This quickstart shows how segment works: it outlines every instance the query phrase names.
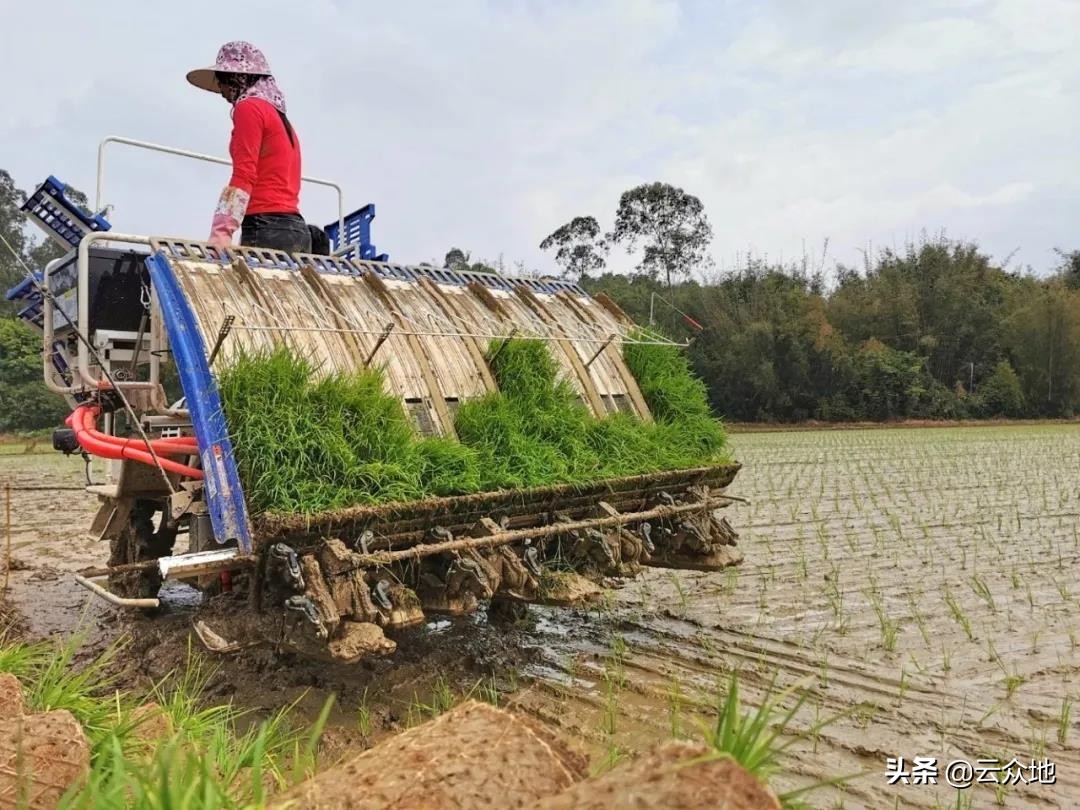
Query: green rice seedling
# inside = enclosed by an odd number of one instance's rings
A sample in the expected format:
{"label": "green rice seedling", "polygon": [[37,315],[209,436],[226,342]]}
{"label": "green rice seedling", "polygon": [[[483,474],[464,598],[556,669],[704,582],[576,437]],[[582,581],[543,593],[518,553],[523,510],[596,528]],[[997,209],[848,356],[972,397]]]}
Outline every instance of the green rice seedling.
{"label": "green rice seedling", "polygon": [[[562,482],[581,482],[602,478],[699,465],[728,459],[724,451],[726,438],[720,425],[708,413],[707,401],[688,403],[685,396],[666,400],[662,414],[654,410],[655,424],[644,424],[625,414],[615,414],[602,419],[592,417],[578,399],[572,385],[558,377],[558,368],[546,345],[539,341],[513,340],[501,346],[491,366],[500,392],[461,405],[455,422],[460,439],[479,453],[484,477],[480,483],[483,489],[513,486],[531,486]],[[665,369],[660,363],[642,363],[641,374],[657,374]],[[691,390],[702,384],[690,375],[688,385]],[[647,379],[638,377],[643,389],[649,386]],[[671,381],[669,368],[663,380]],[[684,360],[683,374],[690,374]]]}
{"label": "green rice seedling", "polygon": [[601,708],[600,723],[600,728],[603,735],[609,738],[616,734],[618,717],[618,703],[619,689],[622,682],[619,676],[612,677],[605,671],[602,680],[604,692],[604,696]]}
{"label": "green rice seedling", "polygon": [[1035,726],[1031,726],[1032,733],[1029,750],[1032,759],[1039,759],[1046,756],[1047,742],[1045,730],[1035,728]]}
{"label": "green rice seedling", "polygon": [[615,767],[627,757],[628,752],[612,740],[608,738],[602,758],[595,764],[591,770],[591,775],[596,776],[607,772]]}
{"label": "green rice seedling", "polygon": [[873,577],[871,577],[871,589],[868,594],[871,605],[878,619],[883,649],[887,652],[893,652],[896,646],[899,627],[897,621],[889,617]]}
{"label": "green rice seedling", "polygon": [[726,445],[726,434],[720,422],[713,417],[704,383],[694,375],[686,356],[678,347],[643,343],[625,343],[623,349],[623,355],[629,369],[637,382],[654,418],[660,423],[681,426],[685,435],[682,440],[702,458],[724,454]]}
{"label": "green rice seedling", "polygon": [[676,592],[679,600],[678,607],[680,616],[685,616],[688,605],[688,596],[681,579],[675,571],[668,570],[667,574],[668,578]]}
{"label": "green rice seedling", "polygon": [[1071,710],[1072,702],[1067,695],[1062,700],[1057,721],[1057,739],[1059,744],[1063,746],[1066,745],[1071,721]]}
{"label": "green rice seedling", "polygon": [[469,698],[476,698],[493,706],[499,707],[500,701],[500,694],[495,676],[492,675],[488,677],[479,679],[470,689],[466,695]]}
{"label": "green rice seedling", "polygon": [[224,726],[216,726],[210,749],[180,731],[158,742],[148,759],[132,758],[117,737],[110,737],[99,754],[87,780],[64,796],[58,806],[64,810],[96,810],[103,807],[136,807],[151,810],[234,810],[266,806],[267,785],[278,780],[273,775],[281,772],[284,757],[292,757],[294,768],[290,779],[276,784],[284,786],[298,782],[311,772],[315,749],[329,713],[329,701],[306,735],[282,734],[282,728],[265,723],[245,734],[236,735]]}
{"label": "green rice seedling", "polygon": [[658,408],[656,423],[645,424],[623,413],[596,420],[579,401],[570,383],[560,378],[549,349],[542,341],[512,340],[495,355],[491,366],[500,390],[462,404],[454,422],[461,442],[445,438],[419,439],[399,400],[386,392],[380,370],[323,375],[304,357],[284,345],[267,352],[240,355],[220,375],[219,388],[241,474],[252,510],[308,514],[357,504],[399,501],[496,489],[594,481],[601,478],[688,467],[728,460],[724,430],[709,413],[703,387],[676,348],[661,346],[659,356],[646,351],[637,361],[643,389],[651,391]]}
{"label": "green rice seedling", "polygon": [[[808,695],[800,682],[776,694],[774,681],[769,686],[758,707],[744,711],[741,704],[738,674],[733,671],[721,698],[718,694],[717,705],[717,718],[713,726],[701,726],[707,744],[713,748],[717,755],[730,757],[761,781],[765,782],[781,769],[782,758],[789,747],[798,739],[787,730],[791,720],[806,702]],[[825,786],[844,785],[851,777],[836,777],[779,795],[780,803],[786,807],[798,806],[801,796]],[[809,732],[812,737],[825,727],[852,712],[848,711],[813,723]],[[782,707],[798,693],[798,697],[787,710]]]}
{"label": "green rice seedling", "polygon": [[48,658],[51,649],[49,643],[25,643],[5,634],[0,635],[0,672],[10,674],[20,679],[26,679],[39,669]]}
{"label": "green rice seedling", "polygon": [[682,720],[684,697],[681,687],[681,683],[677,677],[672,677],[668,691],[670,730],[672,739],[678,739],[682,737]]}
{"label": "green rice seedling", "polygon": [[135,705],[131,698],[118,692],[112,662],[125,643],[123,639],[110,646],[102,653],[78,666],[74,661],[85,640],[80,633],[32,651],[30,666],[21,675],[27,687],[26,698],[28,706],[35,711],[45,712],[63,709],[69,711],[84,729],[92,750],[101,747],[108,738],[115,737],[126,746],[135,724],[130,717]]}
{"label": "green rice seedling", "polygon": [[1006,699],[1011,699],[1016,691],[1027,679],[1023,676],[1018,674],[1015,670],[1010,674],[1002,667],[1005,674],[1002,683],[1006,691]]}
{"label": "green rice seedling", "polygon": [[970,810],[974,807],[973,802],[973,796],[970,789],[957,789],[955,799],[955,803],[951,806],[952,810]]}
{"label": "green rice seedling", "polygon": [[984,580],[977,574],[971,576],[970,584],[974,593],[982,599],[986,603],[993,613],[997,613],[997,607],[990,589]]}
{"label": "green rice seedling", "polygon": [[974,635],[970,619],[968,617],[950,589],[946,586],[944,594],[944,599],[954,619],[961,627],[964,631],[969,641],[974,641]]}
{"label": "green rice seedling", "polygon": [[995,798],[995,805],[1002,807],[1006,805],[1007,791],[1007,784],[999,779],[1000,780],[994,783],[993,787]]}
{"label": "green rice seedling", "polygon": [[[55,707],[67,707],[80,718],[106,718],[111,727],[92,724],[86,728],[93,731],[91,770],[86,780],[71,789],[58,806],[88,810],[104,807],[187,808],[238,808],[264,805],[268,786],[286,787],[312,771],[317,743],[333,703],[327,702],[315,723],[305,730],[293,725],[288,716],[293,707],[286,707],[258,725],[240,724],[244,714],[230,705],[203,706],[203,693],[211,672],[190,650],[185,668],[153,685],[151,692],[169,731],[156,740],[134,732],[139,724],[125,717],[124,707],[134,705],[133,697],[119,693],[98,692],[92,685],[101,683],[101,658],[80,667],[70,667],[70,643],[50,653],[52,660],[44,661],[36,673],[42,679],[40,695]],[[88,704],[96,699],[102,706],[96,710]],[[58,669],[68,669],[67,675],[57,674]]]}
{"label": "green rice seedling", "polygon": [[707,743],[716,751],[728,755],[762,781],[766,781],[780,768],[780,757],[793,740],[784,741],[780,737],[793,717],[806,701],[807,693],[802,693],[791,709],[783,710],[781,705],[796,693],[794,686],[774,697],[770,686],[758,709],[742,712],[738,672],[732,672],[723,696],[717,703],[717,718],[713,727],[704,729]]}
{"label": "green rice seedling", "polygon": [[476,490],[477,464],[464,447],[454,451],[438,440],[419,441],[400,401],[385,392],[381,371],[374,370],[316,378],[317,369],[302,356],[283,346],[269,352],[239,356],[220,376],[219,385],[240,472],[253,510],[307,514],[356,504],[414,500],[429,494],[459,494]]}
{"label": "green rice seedling", "polygon": [[1063,602],[1072,602],[1072,596],[1066,580],[1059,580],[1055,577],[1050,577],[1055,586]]}
{"label": "green rice seedling", "polygon": [[373,729],[373,715],[369,701],[368,687],[364,688],[357,710],[357,729],[362,736],[366,738],[370,736]]}
{"label": "green rice seedling", "polygon": [[911,614],[916,623],[916,625],[925,644],[930,647],[930,637],[929,628],[925,616],[921,610],[916,594],[912,592],[907,592],[907,598]]}
{"label": "green rice seedling", "polygon": [[819,680],[823,688],[828,688],[830,671],[828,660],[828,651],[826,648],[823,652],[821,663],[819,665]]}
{"label": "green rice seedling", "polygon": [[427,495],[448,496],[477,491],[481,489],[480,482],[479,462],[476,452],[471,448],[451,439],[439,437],[430,437],[417,441],[416,448],[420,465],[419,477],[422,491]]}
{"label": "green rice seedling", "polygon": [[843,593],[839,585],[839,581],[840,573],[838,568],[834,565],[831,572],[825,576],[825,594],[835,618],[839,618],[843,610]]}
{"label": "green rice seedling", "polygon": [[433,682],[427,701],[422,700],[415,691],[406,709],[406,725],[411,728],[436,717],[450,710],[456,702],[456,698],[445,677],[440,673]]}
{"label": "green rice seedling", "polygon": [[440,674],[436,679],[432,687],[431,698],[431,703],[425,707],[429,716],[433,718],[444,713],[453,707],[456,700],[454,695],[445,676]]}

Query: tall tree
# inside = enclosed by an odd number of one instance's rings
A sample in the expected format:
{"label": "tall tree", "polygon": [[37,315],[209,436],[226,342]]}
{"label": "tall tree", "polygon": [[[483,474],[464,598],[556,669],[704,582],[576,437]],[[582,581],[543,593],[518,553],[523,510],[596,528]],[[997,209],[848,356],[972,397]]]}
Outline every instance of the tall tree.
{"label": "tall tree", "polygon": [[1076,250],[1069,252],[1058,249],[1056,252],[1060,258],[1061,262],[1058,268],[1058,272],[1067,288],[1074,290],[1080,290],[1080,250]]}
{"label": "tall tree", "polygon": [[644,256],[637,269],[655,280],[662,272],[670,288],[673,276],[688,276],[693,270],[711,267],[713,263],[707,252],[713,233],[702,204],[699,198],[667,183],[656,182],[638,186],[623,193],[618,206],[614,228],[608,238],[612,243],[625,245],[628,253],[633,251],[640,241],[644,243]]}
{"label": "tall tree", "polygon": [[469,263],[469,253],[456,247],[452,247],[445,255],[444,262],[444,267],[451,270],[464,269],[468,269]]}
{"label": "tall tree", "polygon": [[[24,228],[26,219],[19,208],[26,200],[25,194],[16,186],[12,177],[7,171],[0,169],[0,233],[21,258],[27,247],[27,237]],[[0,244],[0,293],[23,276],[23,270],[19,261],[7,248]]]}
{"label": "tall tree", "polygon": [[1068,289],[1059,278],[1047,282],[1026,284],[1019,303],[1007,325],[1007,345],[1023,385],[1026,400],[1033,410],[1032,415],[1055,416],[1071,416],[1080,411],[1080,292]]}
{"label": "tall tree", "polygon": [[604,257],[608,249],[607,241],[601,236],[600,228],[595,218],[591,216],[578,216],[543,239],[539,246],[542,251],[557,248],[555,261],[563,270],[563,275],[577,278],[586,277],[595,272],[602,270],[606,266]]}
{"label": "tall tree", "polygon": [[21,430],[33,430],[60,424],[68,409],[63,399],[47,390],[42,381],[41,338],[13,317],[0,318],[0,433]]}

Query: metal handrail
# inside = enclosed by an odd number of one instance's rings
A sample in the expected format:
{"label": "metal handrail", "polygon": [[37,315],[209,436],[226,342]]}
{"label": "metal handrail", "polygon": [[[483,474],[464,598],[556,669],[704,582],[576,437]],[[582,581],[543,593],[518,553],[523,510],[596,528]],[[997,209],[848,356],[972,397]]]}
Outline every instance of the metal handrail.
{"label": "metal handrail", "polygon": [[[232,161],[225,158],[121,136],[108,136],[100,142],[98,149],[96,189],[94,211],[101,212],[104,208],[103,198],[105,159],[105,147],[110,143],[115,143],[222,165],[232,165]],[[301,181],[332,188],[338,193],[338,215],[339,233],[343,237],[345,232],[344,219],[344,198],[341,186],[333,181],[302,175]]]}

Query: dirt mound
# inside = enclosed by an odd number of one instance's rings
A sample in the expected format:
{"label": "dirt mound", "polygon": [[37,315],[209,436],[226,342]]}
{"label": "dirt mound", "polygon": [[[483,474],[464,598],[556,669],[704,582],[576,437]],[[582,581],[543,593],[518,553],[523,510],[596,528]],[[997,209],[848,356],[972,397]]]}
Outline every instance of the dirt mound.
{"label": "dirt mound", "polygon": [[0,673],[0,719],[6,719],[23,715],[26,711],[25,702],[21,685],[15,676],[9,673]]}
{"label": "dirt mound", "polygon": [[567,753],[562,746],[552,747],[527,724],[511,713],[472,700],[426,724],[401,733],[344,764],[331,768],[280,797],[274,807],[297,806],[322,810],[398,807],[434,809],[448,808],[529,807],[538,800],[564,790],[581,777],[581,760]]}
{"label": "dirt mound", "polygon": [[88,772],[90,760],[89,746],[82,728],[69,712],[62,710],[39,714],[0,718],[0,806],[26,808],[30,810],[53,808],[67,789]]}
{"label": "dirt mound", "polygon": [[559,810],[622,808],[727,808],[731,810],[780,810],[775,795],[733,761],[718,757],[706,746],[679,742],[668,743],[645,756],[598,778],[586,779],[587,759],[567,746],[552,730],[533,720],[477,702],[468,702],[435,720],[394,737],[346,763],[323,772],[278,798],[275,808],[304,806],[313,810],[354,810],[361,808],[422,808],[432,810],[507,807]]}
{"label": "dirt mound", "polygon": [[636,810],[679,808],[686,810],[713,810],[721,807],[730,810],[781,810],[774,793],[731,759],[717,757],[712,750],[702,745],[672,741],[604,775],[584,781],[557,795],[542,800],[534,806],[536,810],[610,810],[614,808],[632,808]]}

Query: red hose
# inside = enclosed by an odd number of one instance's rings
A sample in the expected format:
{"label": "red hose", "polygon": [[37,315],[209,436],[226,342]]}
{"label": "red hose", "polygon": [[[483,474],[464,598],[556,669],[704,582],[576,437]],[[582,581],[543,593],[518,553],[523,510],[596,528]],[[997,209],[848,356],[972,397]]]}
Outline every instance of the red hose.
{"label": "red hose", "polygon": [[145,449],[146,443],[141,440],[124,439],[101,433],[96,428],[96,421],[101,407],[94,405],[79,405],[65,421],[74,431],[77,442],[87,452],[104,458],[133,460],[153,466],[160,465],[163,469],[189,478],[203,479],[203,470],[163,457],[167,455],[192,455],[197,453],[197,444],[188,438],[151,440],[150,444],[158,458],[156,463],[153,455]]}
{"label": "red hose", "polygon": [[[84,411],[81,421],[83,427],[93,432],[96,438],[117,446],[121,449],[131,447],[137,450],[145,450],[147,442],[142,439],[124,438],[98,432],[96,428],[96,419],[100,408],[87,406],[80,406]],[[172,437],[153,440],[148,441],[154,451],[160,454],[198,455],[197,440],[193,437]]]}

